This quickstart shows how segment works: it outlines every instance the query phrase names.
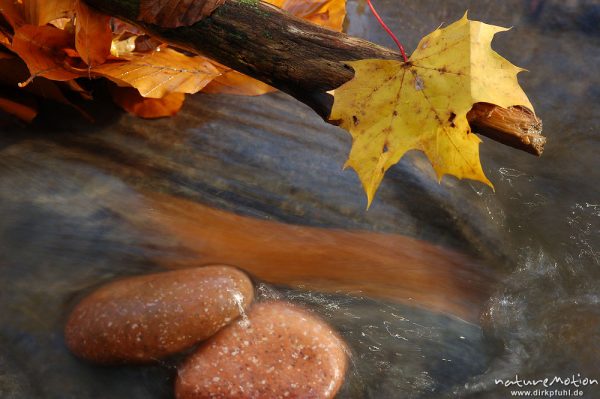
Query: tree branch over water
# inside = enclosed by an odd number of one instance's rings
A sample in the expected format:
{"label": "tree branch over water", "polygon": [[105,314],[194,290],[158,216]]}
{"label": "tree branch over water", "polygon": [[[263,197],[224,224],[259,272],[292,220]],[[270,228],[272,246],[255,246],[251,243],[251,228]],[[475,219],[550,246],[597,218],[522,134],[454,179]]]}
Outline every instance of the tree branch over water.
{"label": "tree branch over water", "polygon": [[[323,28],[290,15],[271,5],[253,0],[227,0],[210,16],[190,26],[167,28],[142,22],[138,17],[140,0],[85,0],[91,5],[106,13],[140,26],[149,33],[177,47],[206,56],[226,66],[239,71],[271,85],[295,98],[315,110],[323,119],[328,120],[333,100],[328,91],[335,89],[353,78],[355,72],[343,62],[371,58],[402,60],[399,53],[365,40]],[[541,120],[528,110],[520,107],[506,109],[486,103],[476,103],[467,116],[473,131],[506,145],[540,156],[547,138],[541,135],[542,125]]]}

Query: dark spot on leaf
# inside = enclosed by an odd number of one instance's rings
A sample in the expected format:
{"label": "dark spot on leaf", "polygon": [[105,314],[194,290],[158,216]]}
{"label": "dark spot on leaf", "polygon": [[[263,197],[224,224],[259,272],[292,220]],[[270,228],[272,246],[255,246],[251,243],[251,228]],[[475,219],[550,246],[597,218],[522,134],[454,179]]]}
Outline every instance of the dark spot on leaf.
{"label": "dark spot on leaf", "polygon": [[355,115],[352,116],[352,117],[354,125],[357,126],[359,122],[359,120],[357,116]]}
{"label": "dark spot on leaf", "polygon": [[454,128],[456,126],[454,122],[455,118],[456,118],[456,114],[453,112],[451,112],[449,118],[448,117],[448,122],[450,122],[450,126]]}
{"label": "dark spot on leaf", "polygon": [[385,142],[382,150],[383,153],[387,153],[389,150],[387,141],[386,144]]}
{"label": "dark spot on leaf", "polygon": [[395,117],[398,116],[398,113],[395,109],[393,112],[393,116]]}

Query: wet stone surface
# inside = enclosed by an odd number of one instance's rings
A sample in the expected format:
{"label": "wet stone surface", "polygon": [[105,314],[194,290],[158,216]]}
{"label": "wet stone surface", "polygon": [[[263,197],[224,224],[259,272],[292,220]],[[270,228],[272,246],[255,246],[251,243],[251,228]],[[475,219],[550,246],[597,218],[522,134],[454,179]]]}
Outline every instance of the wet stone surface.
{"label": "wet stone surface", "polygon": [[179,371],[176,386],[176,398],[181,399],[218,398],[332,398],[341,386],[347,369],[345,344],[327,324],[311,313],[296,306],[283,302],[266,302],[256,304],[249,310],[248,315],[220,332],[207,342],[185,362]]}
{"label": "wet stone surface", "polygon": [[251,303],[253,296],[253,287],[248,277],[236,268],[222,266],[209,266],[201,268],[186,269],[122,279],[103,286],[84,298],[70,314],[65,330],[66,345],[78,357],[97,363],[142,363],[151,362],[177,353],[211,336],[224,326],[233,321]]}

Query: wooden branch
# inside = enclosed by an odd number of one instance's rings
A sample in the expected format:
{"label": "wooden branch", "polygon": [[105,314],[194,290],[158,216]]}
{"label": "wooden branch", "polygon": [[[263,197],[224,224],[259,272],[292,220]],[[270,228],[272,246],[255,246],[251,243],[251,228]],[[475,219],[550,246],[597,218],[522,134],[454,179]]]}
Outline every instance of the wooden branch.
{"label": "wooden branch", "polygon": [[[204,55],[225,65],[271,85],[289,94],[314,109],[323,119],[328,120],[334,98],[327,92],[338,87],[353,78],[354,71],[343,62],[371,58],[388,59],[401,59],[398,53],[365,40],[323,28],[290,15],[271,5],[254,0],[228,0],[209,17],[189,27],[166,28],[138,21],[140,0],[85,0],[91,5],[106,13],[140,26],[149,33],[177,47]],[[473,130],[504,144],[538,155],[542,152],[545,139],[541,134],[541,121],[528,110],[518,107],[507,110],[488,104],[476,103],[468,117]]]}
{"label": "wooden branch", "polygon": [[542,127],[542,121],[526,108],[522,107],[511,107],[507,109],[486,103],[477,103],[467,115],[467,117],[473,130],[492,139],[512,147],[526,151],[534,155],[540,156],[543,151],[546,138],[541,135]]}

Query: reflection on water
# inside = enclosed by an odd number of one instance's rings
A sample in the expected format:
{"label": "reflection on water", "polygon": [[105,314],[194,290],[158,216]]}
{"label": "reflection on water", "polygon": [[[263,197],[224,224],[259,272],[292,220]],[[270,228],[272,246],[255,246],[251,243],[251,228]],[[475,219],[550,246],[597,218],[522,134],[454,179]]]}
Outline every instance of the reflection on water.
{"label": "reflection on water", "polygon": [[[91,128],[82,122],[59,121],[55,132],[11,131],[0,136],[0,305],[0,397],[5,398],[170,398],[176,358],[148,368],[98,368],[75,360],[66,352],[61,335],[65,314],[82,292],[115,277],[158,270],[165,256],[190,251],[192,246],[150,224],[159,211],[141,192],[156,191],[261,219],[332,228],[357,229],[406,235],[460,251],[477,260],[468,267],[457,265],[449,279],[465,285],[463,298],[457,284],[428,286],[411,283],[423,292],[453,293],[448,302],[466,300],[481,310],[481,318],[470,323],[453,315],[437,313],[426,306],[410,306],[410,297],[400,302],[342,293],[333,280],[327,292],[258,284],[261,297],[278,295],[316,310],[341,332],[352,350],[352,368],[340,397],[507,397],[507,390],[493,381],[517,376],[534,379],[575,374],[600,379],[600,194],[597,161],[600,118],[600,79],[594,66],[600,64],[598,5],[593,1],[436,1],[402,2],[378,0],[378,9],[409,48],[441,22],[453,22],[468,8],[472,18],[515,28],[497,38],[493,46],[517,64],[532,71],[519,77],[544,123],[549,145],[540,160],[487,141],[481,146],[484,169],[497,188],[495,193],[477,184],[446,179],[441,187],[432,183],[430,167],[418,156],[411,156],[390,171],[370,212],[364,212],[359,184],[353,174],[339,170],[350,142],[343,132],[316,121],[311,112],[280,94],[257,99],[197,96],[177,119],[143,123],[128,117],[111,116],[110,124]],[[391,46],[391,42],[366,13],[362,1],[349,1],[349,32]],[[586,389],[584,397],[599,397],[598,387]],[[479,282],[483,278],[494,283],[490,288]],[[468,294],[469,286],[485,296]]]}

